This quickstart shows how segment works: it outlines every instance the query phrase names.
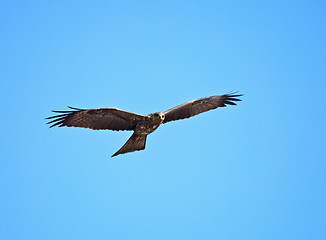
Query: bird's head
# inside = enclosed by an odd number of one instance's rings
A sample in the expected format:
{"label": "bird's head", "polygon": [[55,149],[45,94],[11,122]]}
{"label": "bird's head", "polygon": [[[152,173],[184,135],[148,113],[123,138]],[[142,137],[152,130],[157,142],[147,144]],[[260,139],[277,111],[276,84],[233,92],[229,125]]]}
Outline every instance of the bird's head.
{"label": "bird's head", "polygon": [[157,113],[153,113],[152,116],[156,119],[160,119],[158,120],[163,121],[165,117],[165,115],[161,112],[155,112]]}

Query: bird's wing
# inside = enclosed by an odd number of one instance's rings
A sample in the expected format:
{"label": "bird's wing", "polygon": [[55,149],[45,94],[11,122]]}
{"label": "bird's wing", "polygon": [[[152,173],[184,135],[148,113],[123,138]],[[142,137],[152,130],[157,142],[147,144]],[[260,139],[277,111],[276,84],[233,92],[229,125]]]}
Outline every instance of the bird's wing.
{"label": "bird's wing", "polygon": [[88,128],[96,130],[133,130],[138,122],[144,120],[145,116],[129,112],[114,108],[83,109],[68,107],[72,110],[64,111],[52,111],[60,114],[46,118],[52,120],[47,124],[52,124],[50,127],[58,126],[61,127],[65,126],[70,127],[75,127]]}
{"label": "bird's wing", "polygon": [[237,104],[233,102],[235,101],[242,101],[236,97],[240,97],[244,94],[237,94],[237,91],[232,93],[208,97],[203,98],[191,101],[175,107],[164,112],[165,116],[163,123],[165,123],[176,120],[188,118],[207,111],[218,108],[219,107],[224,107],[228,104],[231,105],[235,105]]}

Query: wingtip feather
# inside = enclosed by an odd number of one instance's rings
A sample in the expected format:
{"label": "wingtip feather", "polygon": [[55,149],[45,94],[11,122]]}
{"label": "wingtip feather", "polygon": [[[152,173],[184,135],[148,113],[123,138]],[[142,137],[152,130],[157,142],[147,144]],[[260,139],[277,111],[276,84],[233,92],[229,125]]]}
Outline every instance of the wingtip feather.
{"label": "wingtip feather", "polygon": [[73,110],[82,111],[83,109],[73,107],[69,106],[66,106],[69,108]]}

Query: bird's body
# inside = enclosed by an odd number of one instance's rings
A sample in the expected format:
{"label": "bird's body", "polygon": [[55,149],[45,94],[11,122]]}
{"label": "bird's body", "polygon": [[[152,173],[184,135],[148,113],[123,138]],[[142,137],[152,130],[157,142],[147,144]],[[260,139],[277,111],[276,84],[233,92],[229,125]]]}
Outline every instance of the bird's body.
{"label": "bird's body", "polygon": [[146,116],[145,117],[143,121],[139,122],[136,126],[134,131],[139,134],[142,134],[147,135],[155,131],[163,121],[164,119],[164,114],[160,112],[156,112],[158,113],[153,113]]}
{"label": "bird's body", "polygon": [[66,111],[52,111],[61,114],[46,118],[49,119],[54,119],[49,122],[50,125],[52,123],[51,127],[60,126],[89,128],[95,130],[131,130],[135,132],[132,135],[128,140],[112,157],[121,154],[145,149],[147,135],[153,132],[163,123],[191,117],[203,112],[220,107],[225,107],[226,104],[233,105],[237,105],[232,101],[242,101],[236,97],[243,96],[240,94],[231,93],[227,94],[214,96],[199,99],[191,101],[173,108],[163,113],[161,112],[152,113],[147,115],[141,115],[114,108],[82,109],[68,107],[72,110]]}

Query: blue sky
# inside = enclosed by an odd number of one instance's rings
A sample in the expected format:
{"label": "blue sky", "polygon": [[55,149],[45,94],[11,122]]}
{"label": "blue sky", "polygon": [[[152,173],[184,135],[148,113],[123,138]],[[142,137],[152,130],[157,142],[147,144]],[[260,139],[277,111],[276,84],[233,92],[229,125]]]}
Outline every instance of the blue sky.
{"label": "blue sky", "polygon": [[[326,7],[324,1],[65,1],[5,1],[0,2],[0,41],[1,45],[0,66],[1,106],[0,231],[1,239],[79,239],[208,239],[326,239],[326,220],[325,105]],[[146,150],[110,158],[130,136],[132,132],[96,131],[74,128],[47,128],[45,117],[51,116],[51,110],[64,110],[67,105],[82,108],[114,107],[142,114],[165,110],[190,100],[202,97],[227,93],[233,89],[245,94],[239,105],[211,111],[187,120],[165,124],[148,137]]]}

